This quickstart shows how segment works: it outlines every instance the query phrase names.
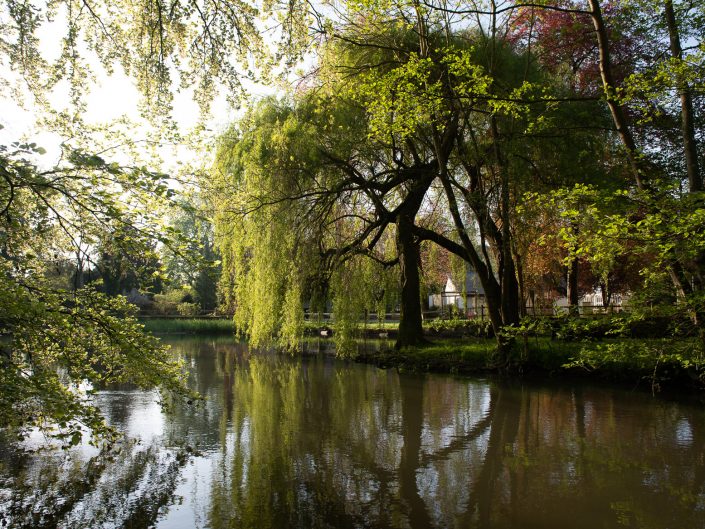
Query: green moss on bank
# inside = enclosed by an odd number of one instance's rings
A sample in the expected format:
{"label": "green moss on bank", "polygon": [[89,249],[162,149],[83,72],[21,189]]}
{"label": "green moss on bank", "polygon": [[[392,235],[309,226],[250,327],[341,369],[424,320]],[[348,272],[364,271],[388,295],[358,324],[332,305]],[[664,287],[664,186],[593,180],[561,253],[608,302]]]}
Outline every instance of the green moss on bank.
{"label": "green moss on bank", "polygon": [[489,340],[454,340],[449,339],[414,348],[408,347],[400,349],[391,349],[379,351],[369,351],[361,352],[357,357],[357,361],[374,364],[382,368],[395,367],[403,370],[424,372],[422,371],[441,372],[467,373],[487,371],[491,369],[490,360],[494,350],[495,341]]}

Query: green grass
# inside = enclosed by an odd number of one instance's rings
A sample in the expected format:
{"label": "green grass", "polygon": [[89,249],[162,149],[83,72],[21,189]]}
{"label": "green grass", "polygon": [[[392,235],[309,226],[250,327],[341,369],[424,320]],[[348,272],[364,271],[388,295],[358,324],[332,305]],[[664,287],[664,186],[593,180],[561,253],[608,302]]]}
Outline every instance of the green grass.
{"label": "green grass", "polygon": [[453,363],[461,362],[471,367],[480,369],[488,367],[496,349],[496,341],[492,339],[472,338],[470,339],[441,339],[417,348],[404,348],[400,352],[416,358],[418,362],[429,362],[433,363],[438,360],[449,361]]}
{"label": "green grass", "polygon": [[495,349],[496,341],[485,339],[443,339],[418,347],[409,347],[398,350],[392,349],[377,351],[366,351],[360,354],[358,360],[365,362],[372,363],[381,367],[394,367],[406,371],[427,371],[465,373],[485,371],[490,369],[491,359]]}
{"label": "green grass", "polygon": [[231,319],[206,319],[202,318],[198,319],[182,318],[175,319],[161,318],[150,318],[140,320],[147,331],[157,334],[234,334],[234,326]]}
{"label": "green grass", "polygon": [[[650,339],[616,338],[591,341],[575,341],[553,340],[547,337],[531,337],[525,342],[519,337],[511,353],[508,367],[510,372],[537,373],[551,374],[560,377],[580,377],[626,383],[632,385],[641,384],[646,388],[705,389],[705,356],[702,345],[696,339]],[[476,373],[496,371],[498,367],[495,339],[465,338],[461,339],[435,339],[430,344],[411,348],[363,353],[359,359],[383,367],[395,367],[404,371],[429,371],[459,373]]]}

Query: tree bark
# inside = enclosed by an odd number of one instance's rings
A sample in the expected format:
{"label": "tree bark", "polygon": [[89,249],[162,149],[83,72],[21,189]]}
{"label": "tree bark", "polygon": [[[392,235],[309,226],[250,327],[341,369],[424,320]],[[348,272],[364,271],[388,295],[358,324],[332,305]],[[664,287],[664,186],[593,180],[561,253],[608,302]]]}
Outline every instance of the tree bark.
{"label": "tree bark", "polygon": [[574,257],[571,260],[567,272],[567,295],[569,307],[569,314],[574,315],[579,315],[579,303],[578,280],[578,259]]}
{"label": "tree bark", "polygon": [[519,309],[519,289],[511,244],[510,215],[510,186],[508,172],[499,148],[499,133],[495,117],[493,115],[490,120],[493,143],[493,149],[498,170],[501,172],[501,208],[500,212],[502,223],[500,240],[494,241],[501,253],[500,281],[501,293],[501,305],[503,325],[508,326],[518,325],[520,320]]}
{"label": "tree bark", "polygon": [[505,326],[519,325],[520,319],[520,304],[519,285],[513,258],[510,251],[509,259],[505,255],[501,286],[502,321]]}
{"label": "tree bark", "polygon": [[[695,133],[695,122],[691,90],[686,81],[679,74],[678,79],[678,89],[681,105],[681,130],[690,192],[703,191],[703,186],[697,154],[697,145]],[[672,1],[665,0],[664,13],[669,34],[671,53],[672,57],[679,60],[683,58],[679,32]]]}
{"label": "tree bark", "polygon": [[437,173],[437,162],[425,163],[403,169],[408,175],[407,181],[411,182],[411,186],[402,202],[393,213],[394,220],[396,227],[396,242],[400,268],[400,288],[401,292],[400,307],[400,320],[397,341],[395,347],[414,346],[426,343],[423,335],[422,318],[422,307],[420,297],[420,242],[415,233],[415,220],[427,192]]}
{"label": "tree bark", "polygon": [[599,56],[599,67],[607,104],[610,110],[615,127],[626,150],[628,159],[637,187],[642,190],[646,188],[645,175],[633,135],[623,108],[617,100],[617,86],[613,77],[608,35],[603,18],[599,0],[588,0],[591,10],[590,14],[596,34]]}
{"label": "tree bark", "polygon": [[[683,144],[686,169],[689,185],[689,193],[695,193],[703,191],[703,181],[698,156],[698,149],[695,131],[695,119],[693,107],[691,88],[680,73],[677,77],[678,90],[681,106],[681,132]],[[675,59],[682,61],[683,57],[679,31],[672,0],[665,0],[664,15],[669,34],[671,56]],[[705,288],[705,252],[700,251],[695,257],[691,265],[696,289]],[[703,315],[695,316],[695,321],[702,323]]]}
{"label": "tree bark", "polygon": [[422,310],[420,296],[420,285],[419,264],[420,258],[419,243],[416,239],[413,232],[414,220],[407,212],[402,212],[397,216],[396,223],[397,252],[399,257],[401,290],[400,319],[396,348],[419,345],[425,342],[422,324]]}

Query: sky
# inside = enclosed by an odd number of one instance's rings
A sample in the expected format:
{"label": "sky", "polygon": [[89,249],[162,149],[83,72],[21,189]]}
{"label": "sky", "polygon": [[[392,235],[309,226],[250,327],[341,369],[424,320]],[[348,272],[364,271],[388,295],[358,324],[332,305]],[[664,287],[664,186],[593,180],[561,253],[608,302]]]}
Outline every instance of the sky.
{"label": "sky", "polygon": [[[82,118],[89,124],[94,125],[114,122],[125,117],[138,125],[130,134],[131,140],[146,140],[149,125],[139,114],[138,107],[140,95],[133,80],[126,75],[118,64],[113,74],[109,76],[96,59],[90,64],[96,75],[86,100],[87,109]],[[9,88],[15,83],[22,86],[20,77],[8,67],[5,56],[0,56],[0,78],[10,85],[0,86],[0,144],[8,145],[15,141],[35,143],[48,151],[36,162],[41,166],[51,166],[59,160],[61,152],[60,146],[62,138],[37,126],[36,122],[40,114],[32,103],[28,91],[22,104]],[[182,136],[188,135],[199,123],[201,115],[199,107],[193,100],[191,90],[174,92],[173,111],[172,116]],[[224,95],[220,95],[213,101],[210,114],[205,121],[208,136],[216,136],[242,115],[242,110],[233,109],[227,102]],[[41,55],[48,60],[56,59],[65,27],[61,23],[61,19],[51,23],[44,23],[39,31]],[[176,170],[176,162],[197,164],[204,155],[204,150],[193,151],[186,147],[160,149],[159,154],[165,161],[159,169],[163,171]],[[66,108],[69,100],[68,87],[65,83],[48,96],[54,109]],[[243,82],[253,99],[276,93],[274,88]],[[124,157],[116,153],[116,162],[125,163]],[[5,13],[0,12],[0,23],[4,21]]]}
{"label": "sky", "polygon": [[[133,81],[121,71],[111,76],[103,75],[98,77],[87,98],[87,110],[84,115],[86,122],[93,125],[114,122],[124,116],[137,123],[138,127],[133,138],[137,140],[147,138],[144,133],[150,126],[139,116],[138,107],[140,95]],[[15,141],[23,141],[34,142],[46,149],[47,153],[42,161],[47,164],[53,164],[60,156],[61,137],[54,133],[43,130],[36,125],[38,114],[35,107],[31,104],[21,105],[5,90],[0,96],[0,123],[3,127],[0,131],[0,144],[6,145]],[[198,105],[194,102],[190,91],[175,93],[173,117],[181,134],[186,135],[198,124],[200,116]],[[208,130],[215,134],[221,132],[231,123],[238,119],[240,112],[230,107],[223,96],[219,96],[213,103],[210,117],[206,120]],[[68,96],[59,90],[51,96],[52,105],[58,108],[65,107]],[[255,98],[274,91],[263,87],[252,86],[251,90]],[[181,150],[180,155],[187,161],[194,161],[199,154]],[[168,161],[169,155],[165,151],[164,155]]]}

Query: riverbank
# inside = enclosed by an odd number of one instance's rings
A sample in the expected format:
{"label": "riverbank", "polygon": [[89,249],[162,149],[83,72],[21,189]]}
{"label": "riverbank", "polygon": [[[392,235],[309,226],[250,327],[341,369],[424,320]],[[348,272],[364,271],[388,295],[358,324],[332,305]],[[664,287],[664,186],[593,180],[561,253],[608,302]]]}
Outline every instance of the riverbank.
{"label": "riverbank", "polygon": [[[394,368],[400,371],[448,373],[469,375],[494,373],[553,379],[587,379],[618,384],[628,387],[638,387],[654,392],[665,390],[705,393],[705,358],[702,345],[694,338],[590,338],[583,334],[581,339],[575,339],[575,334],[557,333],[557,337],[543,336],[519,336],[508,360],[500,363],[496,353],[496,341],[491,338],[479,337],[487,332],[487,323],[449,320],[433,320],[423,324],[430,344],[414,348],[370,350],[363,349],[353,357],[355,361],[375,365],[381,368]],[[146,330],[157,335],[234,335],[233,320],[222,318],[150,318],[141,320]],[[387,322],[381,325],[361,325],[360,337],[364,339],[395,339],[397,322]],[[307,321],[306,335],[331,337],[335,329]]]}
{"label": "riverbank", "polygon": [[670,391],[703,393],[705,389],[705,359],[697,341],[689,339],[612,339],[589,342],[556,340],[546,337],[535,337],[525,342],[515,344],[508,361],[500,362],[496,352],[496,341],[489,339],[473,338],[436,340],[429,344],[413,348],[387,349],[376,351],[363,350],[354,357],[355,362],[372,364],[382,368],[394,368],[400,371],[448,373],[469,375],[489,373],[558,379],[588,379],[648,390],[653,392]]}

